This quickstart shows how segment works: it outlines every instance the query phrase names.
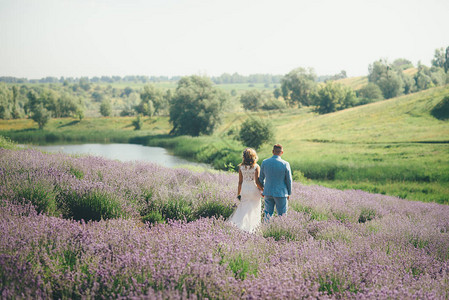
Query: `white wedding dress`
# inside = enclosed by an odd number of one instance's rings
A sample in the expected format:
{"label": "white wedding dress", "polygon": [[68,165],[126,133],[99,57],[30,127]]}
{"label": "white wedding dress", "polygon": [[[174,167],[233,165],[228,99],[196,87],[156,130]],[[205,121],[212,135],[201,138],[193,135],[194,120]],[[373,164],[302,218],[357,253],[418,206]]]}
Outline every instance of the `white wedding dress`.
{"label": "white wedding dress", "polygon": [[248,232],[254,232],[256,228],[260,225],[261,221],[261,193],[257,186],[255,182],[255,167],[246,166],[241,164],[240,169],[243,179],[241,191],[241,201],[237,208],[230,217],[229,220],[231,222],[241,229]]}

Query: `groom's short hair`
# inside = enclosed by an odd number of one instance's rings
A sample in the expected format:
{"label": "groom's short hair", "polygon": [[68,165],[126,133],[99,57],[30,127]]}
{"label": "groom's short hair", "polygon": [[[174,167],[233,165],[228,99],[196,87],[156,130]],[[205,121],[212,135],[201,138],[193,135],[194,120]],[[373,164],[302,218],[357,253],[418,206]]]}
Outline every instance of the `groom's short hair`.
{"label": "groom's short hair", "polygon": [[279,153],[283,152],[283,146],[280,144],[275,144],[273,147],[273,152],[275,153]]}

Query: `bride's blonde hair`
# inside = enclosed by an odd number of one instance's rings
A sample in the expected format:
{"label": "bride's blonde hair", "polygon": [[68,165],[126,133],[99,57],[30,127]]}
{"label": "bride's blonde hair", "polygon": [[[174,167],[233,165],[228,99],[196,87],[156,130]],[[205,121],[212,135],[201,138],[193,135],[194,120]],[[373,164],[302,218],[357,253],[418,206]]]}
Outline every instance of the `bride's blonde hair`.
{"label": "bride's blonde hair", "polygon": [[251,148],[246,148],[243,152],[243,156],[242,163],[239,165],[243,165],[254,166],[257,162],[258,158],[257,154],[255,150]]}

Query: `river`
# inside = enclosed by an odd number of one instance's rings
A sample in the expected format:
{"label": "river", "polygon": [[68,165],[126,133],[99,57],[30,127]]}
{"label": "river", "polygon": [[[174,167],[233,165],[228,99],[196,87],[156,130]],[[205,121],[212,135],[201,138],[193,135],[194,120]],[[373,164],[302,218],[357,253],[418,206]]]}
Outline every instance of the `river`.
{"label": "river", "polygon": [[192,162],[170,154],[165,148],[157,147],[144,146],[136,144],[120,144],[82,144],[74,145],[70,144],[66,145],[57,145],[33,146],[33,148],[48,152],[60,152],[68,154],[87,154],[96,156],[100,156],[105,158],[123,161],[143,161],[156,163],[168,167],[175,167],[185,165],[202,166],[200,167],[210,168],[209,165]]}

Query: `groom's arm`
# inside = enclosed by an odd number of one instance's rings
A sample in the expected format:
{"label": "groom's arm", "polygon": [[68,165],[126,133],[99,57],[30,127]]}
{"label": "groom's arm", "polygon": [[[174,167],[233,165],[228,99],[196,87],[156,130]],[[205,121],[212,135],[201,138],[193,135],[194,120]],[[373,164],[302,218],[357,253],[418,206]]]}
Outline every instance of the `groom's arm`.
{"label": "groom's arm", "polygon": [[290,166],[288,162],[287,161],[286,168],[287,169],[286,172],[285,181],[287,188],[289,197],[291,195],[292,183],[292,175]]}
{"label": "groom's arm", "polygon": [[264,163],[263,161],[260,168],[259,181],[260,182],[263,187],[264,185],[264,181],[265,177],[264,170]]}

